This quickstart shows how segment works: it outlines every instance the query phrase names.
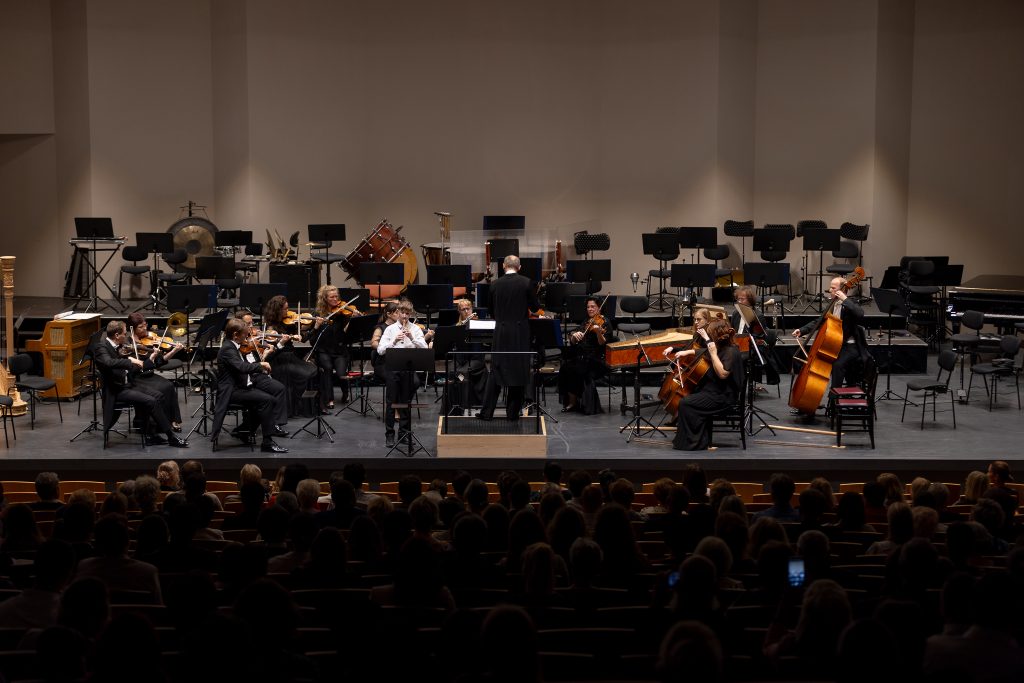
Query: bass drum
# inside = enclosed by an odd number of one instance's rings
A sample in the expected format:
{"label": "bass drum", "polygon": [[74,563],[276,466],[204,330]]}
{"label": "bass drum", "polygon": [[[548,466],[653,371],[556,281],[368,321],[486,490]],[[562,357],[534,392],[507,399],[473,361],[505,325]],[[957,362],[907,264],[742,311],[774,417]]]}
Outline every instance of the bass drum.
{"label": "bass drum", "polygon": [[[359,245],[340,261],[341,267],[349,273],[349,277],[358,279],[359,267],[362,263],[401,263],[404,267],[404,282],[400,285],[383,285],[380,289],[380,298],[384,299],[397,297],[408,285],[417,281],[418,273],[416,256],[406,240],[399,234],[401,227],[395,229],[386,219],[382,219],[373,231],[359,243]],[[373,282],[360,282],[361,286],[369,288],[372,297],[377,295],[378,289]]]}
{"label": "bass drum", "polygon": [[196,257],[217,256],[214,234],[219,230],[210,220],[197,216],[188,216],[177,221],[167,230],[174,235],[174,244],[176,249],[185,249],[188,258],[181,266],[182,270],[194,271],[196,266]]}

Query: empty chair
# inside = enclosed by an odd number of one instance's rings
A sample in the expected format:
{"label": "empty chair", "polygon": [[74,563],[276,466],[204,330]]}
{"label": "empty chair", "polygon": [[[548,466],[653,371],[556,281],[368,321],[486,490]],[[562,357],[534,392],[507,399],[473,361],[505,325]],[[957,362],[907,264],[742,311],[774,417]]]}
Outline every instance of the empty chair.
{"label": "empty chair", "polygon": [[[841,241],[839,249],[831,252],[833,257],[837,259],[845,259],[849,260],[858,258],[859,254],[859,250],[856,243],[848,241]],[[853,272],[857,266],[852,263],[833,263],[825,268],[826,272],[836,275],[844,276]]]}
{"label": "empty chair", "polygon": [[963,388],[965,374],[964,367],[968,354],[973,362],[983,343],[980,330],[985,326],[984,312],[969,310],[963,313],[960,320],[960,325],[970,331],[963,331],[953,334],[950,338],[952,342],[952,349],[958,356],[960,364],[960,370],[961,388]]}
{"label": "empty chair", "polygon": [[[666,284],[671,278],[671,269],[668,264],[678,258],[680,253],[679,242],[675,241],[663,251],[651,255],[659,261],[659,268],[649,270],[648,275],[646,296],[651,300],[651,283],[656,280],[659,282],[659,288],[652,301],[651,307],[660,310],[665,310],[669,295]],[[660,227],[655,230],[656,234],[671,233],[678,233],[679,227]]]}
{"label": "empty chair", "polygon": [[[908,380],[901,418],[902,423],[905,418],[906,408],[909,402],[909,395],[911,391],[922,391],[922,405],[921,428],[923,430],[925,414],[929,397],[933,403],[933,422],[936,418],[937,395],[947,393],[950,397],[953,426],[956,429],[955,406],[955,399],[949,389],[949,385],[952,373],[956,365],[956,354],[950,350],[940,352],[938,359],[939,369],[935,381],[927,378],[912,378]],[[946,373],[944,381],[943,373]]]}
{"label": "empty chair", "polygon": [[137,246],[125,246],[122,251],[122,256],[124,260],[128,262],[120,267],[118,282],[118,293],[123,293],[123,278],[126,273],[131,277],[148,275],[152,269],[147,265],[139,265],[139,262],[145,262],[148,258],[148,252]]}
{"label": "empty chair", "polygon": [[708,247],[703,249],[703,256],[707,259],[715,262],[716,268],[715,274],[716,278],[725,277],[729,277],[732,285],[732,269],[719,267],[719,262],[727,258],[731,252],[728,244],[720,244],[715,247]]}
{"label": "empty chair", "polygon": [[10,445],[8,435],[8,418],[11,422],[11,428],[14,432],[14,436],[16,440],[16,430],[12,412],[14,400],[9,396],[0,396],[0,418],[2,418],[5,432],[5,444],[9,449]]}
{"label": "empty chair", "polygon": [[935,297],[942,289],[932,283],[935,270],[935,263],[930,260],[912,260],[907,264],[905,289],[906,293],[906,300],[909,312],[907,323],[916,327],[921,337],[931,345],[936,345],[938,341],[939,315],[939,306]]}
{"label": "empty chair", "polygon": [[59,393],[56,381],[40,376],[26,374],[33,369],[32,357],[26,353],[13,355],[9,360],[9,372],[15,376],[15,387],[29,397],[30,417],[30,426],[33,430],[39,393],[51,390],[55,392],[60,421],[63,422]]}
{"label": "empty chair", "polygon": [[255,274],[257,283],[259,280],[259,271],[261,259],[257,257],[262,256],[264,244],[260,243],[253,243],[244,246],[244,256],[236,265],[237,270],[243,274],[243,277],[248,278],[250,274]]}
{"label": "empty chair", "polygon": [[625,296],[621,299],[620,306],[623,311],[632,315],[629,323],[619,323],[617,327],[620,332],[632,335],[645,334],[651,330],[651,324],[644,322],[639,322],[637,318],[637,314],[646,312],[649,308],[649,303],[647,298],[642,296]]}
{"label": "empty chair", "polygon": [[[989,398],[989,410],[991,411],[998,394],[998,380],[1002,377],[1013,377],[1017,394],[1018,404],[1018,410],[1021,406],[1019,387],[1019,368],[1015,363],[1017,354],[1021,345],[1020,339],[1014,335],[1007,335],[1002,337],[1000,344],[1000,356],[987,363],[976,363],[971,366],[971,373],[967,393],[967,398],[969,402],[975,374],[980,375]],[[992,378],[991,387],[988,381],[988,377]]]}

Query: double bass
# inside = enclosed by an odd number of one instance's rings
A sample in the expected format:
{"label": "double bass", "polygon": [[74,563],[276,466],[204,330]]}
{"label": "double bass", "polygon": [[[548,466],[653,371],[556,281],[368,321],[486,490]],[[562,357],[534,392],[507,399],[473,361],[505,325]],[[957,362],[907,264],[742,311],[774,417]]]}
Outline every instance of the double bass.
{"label": "double bass", "polygon": [[[813,414],[820,404],[830,380],[833,364],[838,357],[843,345],[843,333],[841,319],[831,313],[831,305],[822,313],[822,320],[810,349],[805,351],[806,359],[800,372],[793,382],[790,395],[789,405],[805,414]],[[865,275],[863,268],[859,267],[843,282],[841,289],[845,292],[863,279]],[[800,349],[805,349],[801,342]]]}

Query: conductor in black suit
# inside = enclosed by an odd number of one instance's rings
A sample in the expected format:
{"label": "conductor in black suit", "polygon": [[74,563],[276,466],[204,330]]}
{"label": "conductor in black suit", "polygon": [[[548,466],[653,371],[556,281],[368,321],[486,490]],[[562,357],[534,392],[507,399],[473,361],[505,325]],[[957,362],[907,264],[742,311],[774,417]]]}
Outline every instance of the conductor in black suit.
{"label": "conductor in black suit", "polygon": [[509,255],[503,261],[504,274],[490,287],[491,301],[490,309],[496,322],[493,339],[491,366],[484,393],[483,406],[477,417],[484,420],[492,420],[501,386],[507,388],[506,413],[509,420],[517,420],[520,416],[525,390],[531,379],[531,359],[529,355],[504,355],[496,352],[530,351],[529,313],[540,308],[534,285],[530,279],[519,274],[520,260],[517,256]]}
{"label": "conductor in black suit", "polygon": [[[133,385],[132,371],[152,370],[155,366],[151,360],[122,355],[119,350],[126,340],[126,327],[123,321],[110,321],[106,328],[106,337],[93,347],[93,357],[102,378],[103,386],[104,425],[108,427],[114,424],[114,404],[117,399],[129,403],[135,408],[140,424],[146,425],[151,416],[159,431],[167,435],[166,443],[172,447],[187,448],[189,443],[180,439],[174,434],[171,423],[162,406],[162,394],[157,391],[149,392]],[[163,439],[155,435],[147,435],[148,444],[164,444]]]}
{"label": "conductor in black suit", "polygon": [[[865,316],[862,307],[854,300],[848,297],[843,289],[844,282],[842,278],[836,277],[831,280],[828,293],[831,297],[830,307],[825,310],[840,318],[843,332],[843,345],[837,358],[832,365],[831,380],[832,386],[838,387],[843,385],[847,372],[851,369],[851,365],[865,357],[867,352],[855,331]],[[800,328],[793,331],[792,335],[797,338],[805,337],[819,330],[825,319],[824,314]]]}
{"label": "conductor in black suit", "polygon": [[[246,407],[244,420],[236,432],[252,433],[258,421],[262,429],[262,441],[261,452],[286,453],[287,449],[279,446],[272,440],[272,436],[286,434],[275,425],[275,397],[257,387],[253,375],[271,371],[268,362],[251,362],[245,359],[240,349],[248,331],[248,326],[243,320],[235,318],[228,321],[225,327],[225,339],[218,354],[218,395],[211,438],[215,444],[231,401]],[[276,398],[279,402],[283,397]]]}

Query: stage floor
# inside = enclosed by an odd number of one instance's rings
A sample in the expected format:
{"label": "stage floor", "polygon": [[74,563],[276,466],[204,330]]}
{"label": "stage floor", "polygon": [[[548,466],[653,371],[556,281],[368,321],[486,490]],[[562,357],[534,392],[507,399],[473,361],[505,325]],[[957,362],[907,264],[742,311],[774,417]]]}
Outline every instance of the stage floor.
{"label": "stage floor", "polygon": [[[717,450],[684,453],[670,448],[671,433],[630,442],[620,430],[630,416],[619,416],[619,389],[612,390],[612,411],[597,415],[563,414],[550,393],[546,407],[553,419],[547,419],[547,459],[558,459],[567,471],[583,467],[594,471],[606,467],[637,478],[678,472],[683,463],[702,462],[709,471],[733,478],[765,477],[775,470],[849,477],[889,470],[908,475],[923,473],[959,482],[970,469],[984,469],[987,462],[994,459],[1014,460],[1024,436],[1024,415],[1018,409],[1013,384],[1003,382],[995,408],[990,413],[984,389],[977,380],[969,404],[956,404],[956,430],[953,426],[948,397],[940,397],[938,418],[933,422],[930,406],[921,430],[921,408],[908,407],[906,422],[899,422],[907,375],[893,376],[892,389],[901,399],[878,402],[875,449],[870,448],[867,434],[853,433],[844,437],[844,448],[836,448],[834,436],[796,431],[762,431],[748,438],[744,451],[735,432],[717,435]],[[200,458],[218,478],[234,478],[242,462],[256,462],[269,474],[282,464],[302,460],[321,479],[350,459],[360,459],[380,479],[401,472],[436,472],[440,477],[462,468],[481,475],[507,469],[540,473],[540,461],[511,455],[452,458],[384,456],[388,451],[380,418],[348,412],[325,419],[336,430],[334,443],[300,432],[293,438],[277,439],[290,453],[276,456],[254,451],[223,433],[219,452],[214,452],[208,439],[193,434],[188,451],[161,446],[142,448],[137,438],[126,439],[112,433],[110,447],[104,451],[100,432],[86,433],[73,443],[69,440],[90,423],[93,408],[91,397],[83,398],[79,416],[75,402],[63,402],[64,422],[60,424],[55,403],[39,405],[35,429],[30,431],[28,416],[16,418],[17,437],[7,449],[0,440],[0,465],[3,479],[30,478],[41,469],[53,469],[68,478],[108,471],[107,480],[149,472],[163,459]],[[757,396],[756,407],[775,416],[763,415],[767,424],[828,430],[824,417],[809,425],[790,415],[785,399],[789,379],[783,378],[781,399],[773,386]],[[432,387],[421,391],[421,402],[433,404],[414,417],[414,431],[432,457],[436,452],[437,408]],[[647,408],[642,414],[656,424],[663,416],[660,408]],[[198,405],[198,396],[192,395],[182,414],[191,415]],[[374,408],[380,414],[380,389],[373,390]],[[292,420],[287,428],[294,433],[306,420]],[[886,377],[879,378],[879,395],[886,390]],[[185,433],[193,427],[195,419],[186,418]],[[934,355],[929,358],[929,373],[935,372]],[[643,394],[656,393],[657,387],[643,387]],[[601,390],[607,408],[607,390]],[[958,373],[952,383],[959,386]]]}

